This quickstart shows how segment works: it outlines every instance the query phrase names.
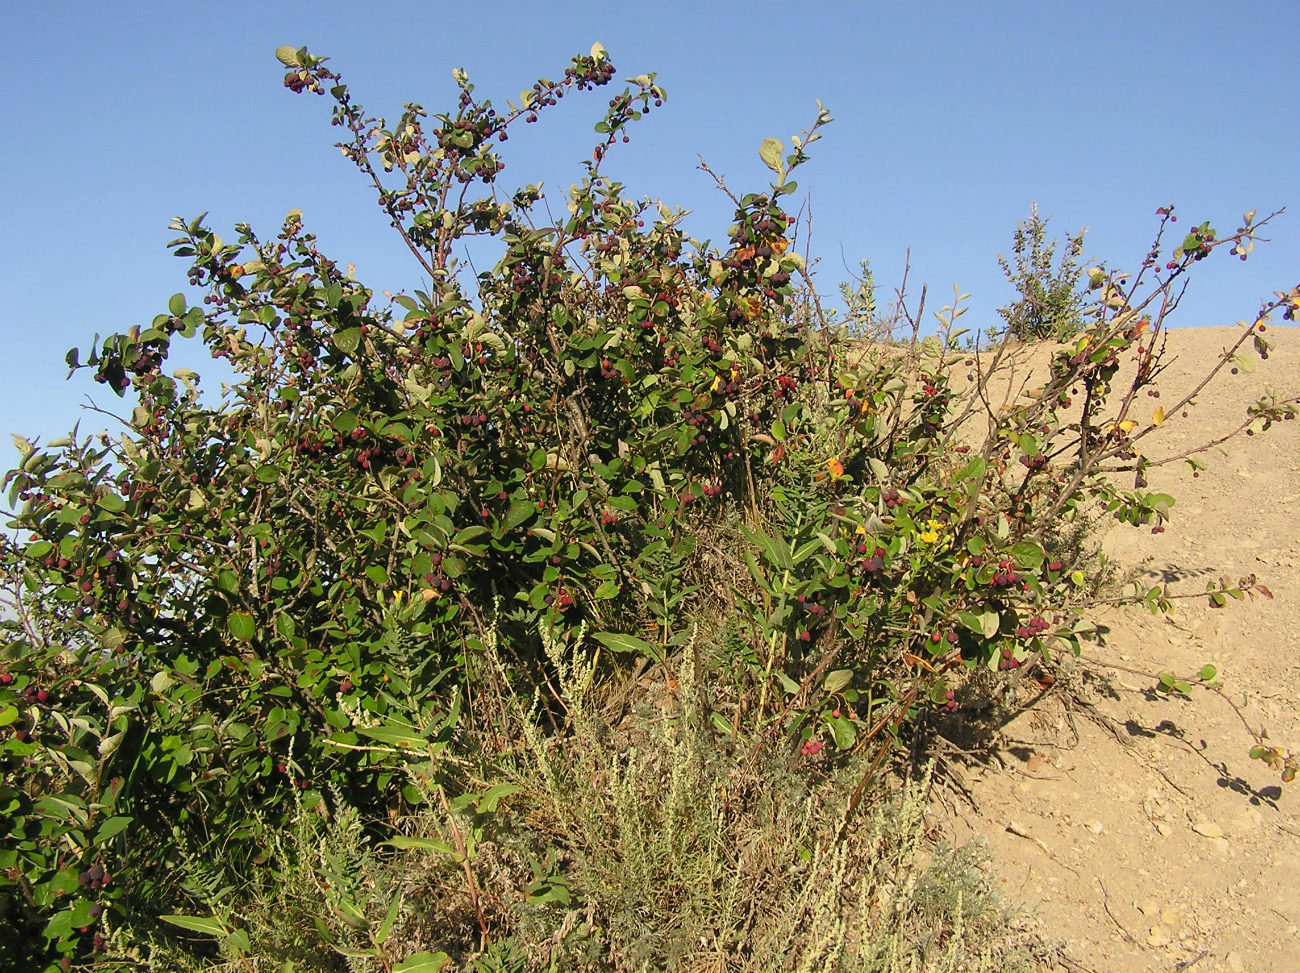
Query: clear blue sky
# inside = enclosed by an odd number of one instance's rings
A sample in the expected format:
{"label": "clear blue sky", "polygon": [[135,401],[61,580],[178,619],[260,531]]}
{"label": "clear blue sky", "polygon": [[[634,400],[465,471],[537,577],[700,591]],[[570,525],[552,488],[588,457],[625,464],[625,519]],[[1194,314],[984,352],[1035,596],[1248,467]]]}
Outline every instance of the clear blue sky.
{"label": "clear blue sky", "polygon": [[[1292,54],[1300,23],[1296,0],[1221,2],[766,2],[377,2],[71,3],[7,3],[0,31],[3,232],[0,249],[0,470],[13,464],[5,432],[48,438],[67,432],[87,394],[107,408],[123,406],[84,372],[64,382],[66,349],[151,319],[184,284],[185,263],[165,251],[170,217],[208,211],[218,233],[243,219],[270,236],[288,209],[299,206],[328,254],[354,265],[365,284],[394,291],[420,286],[417,270],[383,221],[368,189],[334,148],[326,100],[287,93],[273,49],[286,42],[328,55],[366,108],[393,119],[407,99],[438,112],[455,104],[450,69],[461,65],[498,105],[540,76],[560,76],[570,57],[602,41],[623,76],[656,70],[669,97],[612,159],[610,170],[639,195],[657,196],[694,211],[695,235],[721,239],[730,208],[695,165],[701,155],[738,190],[762,187],[767,175],[755,151],[766,135],[787,139],[812,121],[819,98],[836,118],[798,182],[811,203],[821,284],[830,291],[862,257],[871,261],[880,285],[895,285],[910,247],[913,283],[928,282],[933,308],[945,302],[955,281],[974,295],[969,323],[988,327],[1011,295],[995,262],[1036,200],[1060,237],[1088,225],[1089,253],[1126,268],[1141,262],[1161,204],[1176,203],[1185,222],[1209,219],[1226,231],[1246,209],[1290,208],[1249,262],[1207,260],[1174,324],[1229,324],[1252,313],[1262,296],[1300,281],[1300,73]],[[576,98],[508,142],[506,185],[544,180],[554,197],[579,175],[602,100]],[[82,432],[105,428],[103,416],[84,415]]]}

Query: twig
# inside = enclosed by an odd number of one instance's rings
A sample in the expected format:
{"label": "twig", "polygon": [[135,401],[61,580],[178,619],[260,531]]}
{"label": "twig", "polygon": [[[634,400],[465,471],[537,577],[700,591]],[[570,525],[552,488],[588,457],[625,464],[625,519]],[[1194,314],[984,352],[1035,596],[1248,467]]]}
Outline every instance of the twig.
{"label": "twig", "polygon": [[470,865],[470,858],[465,841],[457,825],[444,791],[439,788],[444,807],[447,812],[448,820],[465,875],[470,896],[484,941],[490,943],[491,937],[481,905],[479,889]]}
{"label": "twig", "polygon": [[1124,938],[1135,945],[1140,945],[1139,941],[1135,938],[1117,918],[1110,908],[1108,900],[1108,893],[1099,876],[1094,876],[1094,879],[1102,891],[1102,904],[1105,911],[1115,925],[1120,931]]}
{"label": "twig", "polygon": [[1038,847],[1049,857],[1054,858],[1049,848],[1043,841],[1032,834],[1022,825],[1014,821],[1008,821],[1005,830],[1010,833],[1028,840]]}

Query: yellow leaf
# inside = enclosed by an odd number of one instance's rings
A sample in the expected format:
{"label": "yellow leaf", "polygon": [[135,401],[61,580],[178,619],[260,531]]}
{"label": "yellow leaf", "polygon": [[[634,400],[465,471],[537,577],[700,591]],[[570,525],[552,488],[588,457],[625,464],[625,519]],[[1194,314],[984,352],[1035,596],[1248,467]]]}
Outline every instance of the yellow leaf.
{"label": "yellow leaf", "polygon": [[1133,420],[1125,420],[1118,424],[1120,430],[1126,433],[1137,427],[1137,422]]}
{"label": "yellow leaf", "polygon": [[1152,417],[1153,424],[1157,427],[1161,426],[1165,421],[1166,416],[1163,407],[1158,407]]}

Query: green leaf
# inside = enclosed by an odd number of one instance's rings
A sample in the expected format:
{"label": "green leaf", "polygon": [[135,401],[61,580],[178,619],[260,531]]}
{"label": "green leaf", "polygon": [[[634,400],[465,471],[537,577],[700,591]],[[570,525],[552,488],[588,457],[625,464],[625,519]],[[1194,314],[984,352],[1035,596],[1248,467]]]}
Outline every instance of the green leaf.
{"label": "green leaf", "polygon": [[348,435],[355,431],[359,424],[357,415],[350,411],[346,411],[334,417],[331,424],[335,430],[344,435]]}
{"label": "green leaf", "polygon": [[471,525],[459,530],[450,543],[454,546],[462,547],[489,533],[489,528],[479,525]]}
{"label": "green leaf", "polygon": [[600,632],[593,635],[595,639],[615,653],[635,653],[645,655],[657,662],[662,661],[659,649],[647,641],[634,635],[618,633]]}
{"label": "green leaf", "polygon": [[450,957],[445,952],[432,953],[425,950],[409,957],[393,967],[393,973],[440,973],[450,962]]}
{"label": "green leaf", "polygon": [[96,843],[105,841],[119,833],[131,824],[135,819],[130,816],[114,816],[104,821],[97,830],[95,839]]}
{"label": "green leaf", "polygon": [[350,328],[337,332],[333,337],[333,343],[339,350],[348,355],[355,355],[360,343],[361,333],[360,328]]}
{"label": "green leaf", "polygon": [[852,747],[856,741],[856,729],[847,717],[841,716],[828,718],[828,722],[837,748],[841,750],[846,750]]}
{"label": "green leaf", "polygon": [[773,138],[765,138],[759,147],[759,155],[764,164],[775,173],[782,175],[784,171],[782,156],[784,152],[784,146],[780,140]]}
{"label": "green leaf", "polygon": [[277,47],[275,53],[276,58],[285,66],[291,68],[298,68],[303,66],[298,54],[297,49],[290,45],[284,45]]}
{"label": "green leaf", "polygon": [[511,503],[500,523],[503,531],[511,530],[519,526],[534,516],[536,509],[532,501],[520,500]]}
{"label": "green leaf", "polygon": [[389,582],[389,577],[384,567],[380,565],[370,565],[365,568],[365,574],[367,578],[377,585],[382,586],[386,586]]}
{"label": "green leaf", "polygon": [[399,891],[390,902],[384,919],[380,924],[374,935],[375,944],[382,945],[386,940],[399,914],[403,900],[403,894]]}
{"label": "green leaf", "polygon": [[232,612],[227,619],[227,626],[231,635],[238,640],[246,642],[250,641],[254,638],[256,631],[255,623],[251,614],[244,612]]}
{"label": "green leaf", "polygon": [[852,680],[854,674],[852,670],[844,669],[831,671],[826,677],[823,686],[823,690],[829,694],[834,694],[839,692],[845,688]]}
{"label": "green leaf", "polygon": [[228,934],[225,926],[217,919],[213,917],[203,917],[176,915],[160,915],[160,919],[168,923],[188,930],[218,937],[224,937]]}
{"label": "green leaf", "polygon": [[963,480],[979,478],[984,474],[986,467],[986,463],[983,457],[976,457],[955,473],[953,477],[955,483]]}
{"label": "green leaf", "polygon": [[1198,679],[1204,682],[1209,682],[1214,680],[1217,676],[1217,668],[1212,664],[1207,664],[1198,671]]}
{"label": "green leaf", "polygon": [[290,639],[294,636],[296,629],[296,625],[292,616],[285,612],[281,612],[276,615],[275,622],[275,627],[278,633],[285,639]]}
{"label": "green leaf", "polygon": [[275,483],[279,478],[281,474],[279,467],[274,464],[266,464],[258,467],[253,475],[260,483],[267,484]]}
{"label": "green leaf", "polygon": [[495,784],[484,792],[477,802],[478,810],[483,813],[494,813],[500,800],[522,790],[520,785],[508,783]]}
{"label": "green leaf", "polygon": [[98,501],[98,506],[107,511],[114,513],[118,513],[125,509],[125,501],[116,494],[110,493],[101,497]]}
{"label": "green leaf", "polygon": [[184,316],[186,309],[186,300],[183,293],[175,293],[170,298],[168,304],[168,309],[171,315],[178,317]]}
{"label": "green leaf", "polygon": [[238,951],[245,953],[250,952],[252,947],[250,939],[246,931],[242,929],[235,929],[226,936],[226,944]]}
{"label": "green leaf", "polygon": [[1030,571],[1037,571],[1044,559],[1044,552],[1038,544],[1028,541],[1015,544],[1011,548],[1011,553],[1019,565]]}

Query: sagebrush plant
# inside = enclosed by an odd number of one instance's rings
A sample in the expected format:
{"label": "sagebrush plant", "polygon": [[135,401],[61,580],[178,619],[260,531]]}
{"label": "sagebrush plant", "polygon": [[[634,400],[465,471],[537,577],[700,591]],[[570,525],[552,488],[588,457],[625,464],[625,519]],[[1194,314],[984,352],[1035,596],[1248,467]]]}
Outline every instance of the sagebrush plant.
{"label": "sagebrush plant", "polygon": [[[792,243],[797,226],[784,207],[829,115],[820,106],[808,132],[759,147],[775,178],[761,191],[739,195],[724,249],[686,238],[678,209],[630,197],[601,164],[665,98],[653,75],[632,77],[595,125],[600,138],[559,220],[534,218],[542,186],[503,190],[505,142],[566,94],[608,86],[615,68],[599,44],[499,111],[457,70],[457,106],[439,115],[408,103],[394,125],[368,115],[322,57],[283,47],[286,88],[330,97],[344,155],[362,172],[429,285],[384,301],[320,248],[296,209],[269,240],[241,223],[229,243],[199,219],[176,219],[174,247],[202,303],[177,293],[151,322],[67,355],[128,404],[117,431],[20,446],[21,465],[6,476],[14,535],[0,549],[11,612],[3,620],[0,916],[19,933],[0,942],[0,963],[42,969],[118,956],[112,944],[162,935],[161,915],[241,951],[243,935],[187,884],[188,863],[218,856],[232,877],[280,867],[264,839],[308,811],[334,819],[353,807],[376,844],[395,820],[421,809],[468,822],[452,844],[469,892],[478,947],[505,963],[470,859],[510,787],[500,770],[516,759],[512,700],[540,695],[533,726],[558,742],[581,730],[558,684],[580,659],[601,679],[632,666],[666,674],[697,650],[725,689],[697,701],[709,748],[742,768],[792,759],[803,775],[860,772],[845,814],[855,812],[898,735],[924,706],[957,707],[962,674],[977,666],[1003,671],[1076,649],[1089,569],[1058,551],[1062,523],[1099,505],[1125,524],[1162,530],[1174,498],[1144,490],[1143,471],[1164,460],[1141,451],[1193,403],[1145,411],[1161,366],[1163,326],[1193,265],[1224,246],[1244,259],[1264,218],[1221,238],[1203,223],[1163,257],[1173,209],[1162,207],[1158,239],[1135,276],[1094,267],[1076,335],[1055,355],[1045,385],[1000,391],[1018,353],[1008,341],[985,351],[962,342],[960,293],[929,335],[904,294],[882,318],[869,279],[840,320],[824,308]],[[200,375],[163,369],[173,341],[198,340],[236,376],[218,403],[202,396]],[[1265,355],[1270,314],[1296,315],[1300,287],[1262,305],[1208,382],[1249,345]],[[392,969],[437,968],[439,943],[404,958],[370,939],[338,946]],[[1239,430],[1256,431],[1295,415],[1295,404],[1265,391]],[[475,236],[500,244],[498,264],[469,280],[459,254]],[[732,587],[710,585],[709,563],[744,564]],[[1160,611],[1171,595],[1156,587],[1135,598]],[[561,857],[534,881],[567,882]],[[1264,756],[1292,775],[1292,757],[1271,749]]]}
{"label": "sagebrush plant", "polygon": [[516,697],[512,708],[522,745],[509,762],[508,778],[521,786],[510,807],[525,820],[535,846],[526,879],[507,878],[507,889],[534,877],[528,897],[502,919],[527,957],[521,968],[596,969],[1029,969],[1038,950],[984,882],[977,849],[931,849],[923,838],[927,776],[855,816],[851,805],[868,757],[852,758],[825,774],[808,775],[786,748],[770,748],[742,761],[708,718],[717,696],[693,637],[627,719],[607,693],[593,692],[596,648],[580,645],[557,681],[570,732],[560,747],[537,718],[536,699]]}

